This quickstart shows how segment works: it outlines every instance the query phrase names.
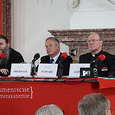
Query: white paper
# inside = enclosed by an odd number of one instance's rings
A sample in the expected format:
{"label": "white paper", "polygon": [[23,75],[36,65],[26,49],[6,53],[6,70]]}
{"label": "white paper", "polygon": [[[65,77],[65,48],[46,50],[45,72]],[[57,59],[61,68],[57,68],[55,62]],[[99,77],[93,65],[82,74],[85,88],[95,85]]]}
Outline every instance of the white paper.
{"label": "white paper", "polygon": [[10,77],[32,77],[30,76],[31,70],[31,64],[27,64],[17,63],[12,63],[11,68]]}
{"label": "white paper", "polygon": [[70,64],[70,67],[69,74],[68,78],[79,78],[80,76],[80,68],[90,68],[90,64],[89,63],[87,64],[84,63],[80,64],[82,63],[78,63],[76,64]]}
{"label": "white paper", "polygon": [[36,77],[46,77],[57,78],[57,76],[56,76],[57,74],[57,70],[58,64],[39,64],[37,75]]}

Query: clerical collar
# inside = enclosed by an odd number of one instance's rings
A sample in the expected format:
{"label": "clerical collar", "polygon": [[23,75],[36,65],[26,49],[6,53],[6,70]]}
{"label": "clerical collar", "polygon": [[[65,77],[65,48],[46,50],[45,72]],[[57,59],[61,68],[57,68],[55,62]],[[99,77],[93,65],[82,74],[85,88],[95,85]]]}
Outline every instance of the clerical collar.
{"label": "clerical collar", "polygon": [[102,49],[100,52],[96,54],[92,54],[92,57],[97,57],[102,53]]}
{"label": "clerical collar", "polygon": [[95,54],[92,54],[92,57],[95,57]]}

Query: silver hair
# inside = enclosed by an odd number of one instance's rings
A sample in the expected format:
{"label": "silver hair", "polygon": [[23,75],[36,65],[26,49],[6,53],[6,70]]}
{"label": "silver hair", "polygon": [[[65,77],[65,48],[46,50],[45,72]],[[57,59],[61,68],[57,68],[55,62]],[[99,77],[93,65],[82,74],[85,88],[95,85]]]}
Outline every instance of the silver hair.
{"label": "silver hair", "polygon": [[53,40],[55,44],[60,44],[59,40],[57,38],[53,37],[48,37],[45,41],[45,42],[50,39],[52,39]]}
{"label": "silver hair", "polygon": [[43,106],[36,111],[35,115],[64,115],[61,109],[57,106],[53,104],[49,105],[47,105]]}
{"label": "silver hair", "polygon": [[110,102],[105,96],[100,93],[95,93],[93,94],[87,95],[82,98],[84,99],[80,101],[78,107],[79,115],[104,115],[106,110],[110,108]]}

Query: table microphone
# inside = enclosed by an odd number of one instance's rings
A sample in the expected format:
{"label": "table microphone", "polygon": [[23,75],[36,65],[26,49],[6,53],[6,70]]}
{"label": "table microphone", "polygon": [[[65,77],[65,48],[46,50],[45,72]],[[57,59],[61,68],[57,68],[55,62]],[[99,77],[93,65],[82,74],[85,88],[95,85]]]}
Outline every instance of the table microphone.
{"label": "table microphone", "polygon": [[59,67],[58,74],[58,78],[61,78],[63,74],[63,62],[67,57],[67,53],[65,52],[64,51],[61,55],[61,61],[60,59],[58,66]]}
{"label": "table microphone", "polygon": [[106,56],[105,58],[105,55],[101,54],[103,55],[100,55],[94,60],[92,62],[102,61],[105,60]]}
{"label": "table microphone", "polygon": [[40,58],[40,54],[38,53],[37,52],[34,56],[34,60],[33,58],[32,62],[34,65],[35,61],[39,59]]}
{"label": "table microphone", "polygon": [[31,75],[34,76],[36,72],[36,68],[35,61],[40,58],[40,54],[38,53],[37,52],[34,56],[34,59],[32,60],[31,67]]}
{"label": "table microphone", "polygon": [[5,58],[6,57],[6,53],[2,53],[1,55],[0,53],[0,60]]}
{"label": "table microphone", "polygon": [[102,61],[105,60],[106,56],[105,58],[105,55],[101,54],[103,55],[100,55],[94,60],[90,63],[90,76],[93,77],[98,77],[98,70],[97,63],[98,61]]}
{"label": "table microphone", "polygon": [[60,59],[59,64],[63,63],[63,62],[67,57],[67,53],[65,52],[64,51],[61,55],[61,61]]}

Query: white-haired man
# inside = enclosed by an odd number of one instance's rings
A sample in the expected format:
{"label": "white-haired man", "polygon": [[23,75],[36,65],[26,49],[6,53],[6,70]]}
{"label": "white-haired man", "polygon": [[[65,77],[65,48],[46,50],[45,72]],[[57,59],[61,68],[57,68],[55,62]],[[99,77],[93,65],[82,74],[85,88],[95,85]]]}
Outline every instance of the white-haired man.
{"label": "white-haired man", "polygon": [[57,106],[53,104],[49,105],[47,105],[43,106],[36,111],[35,115],[64,115],[62,110]]}
{"label": "white-haired man", "polygon": [[105,96],[100,93],[92,93],[94,94],[90,94],[83,97],[83,98],[79,103],[78,107],[79,115],[112,115],[113,111],[114,110],[110,109],[110,102]]}

